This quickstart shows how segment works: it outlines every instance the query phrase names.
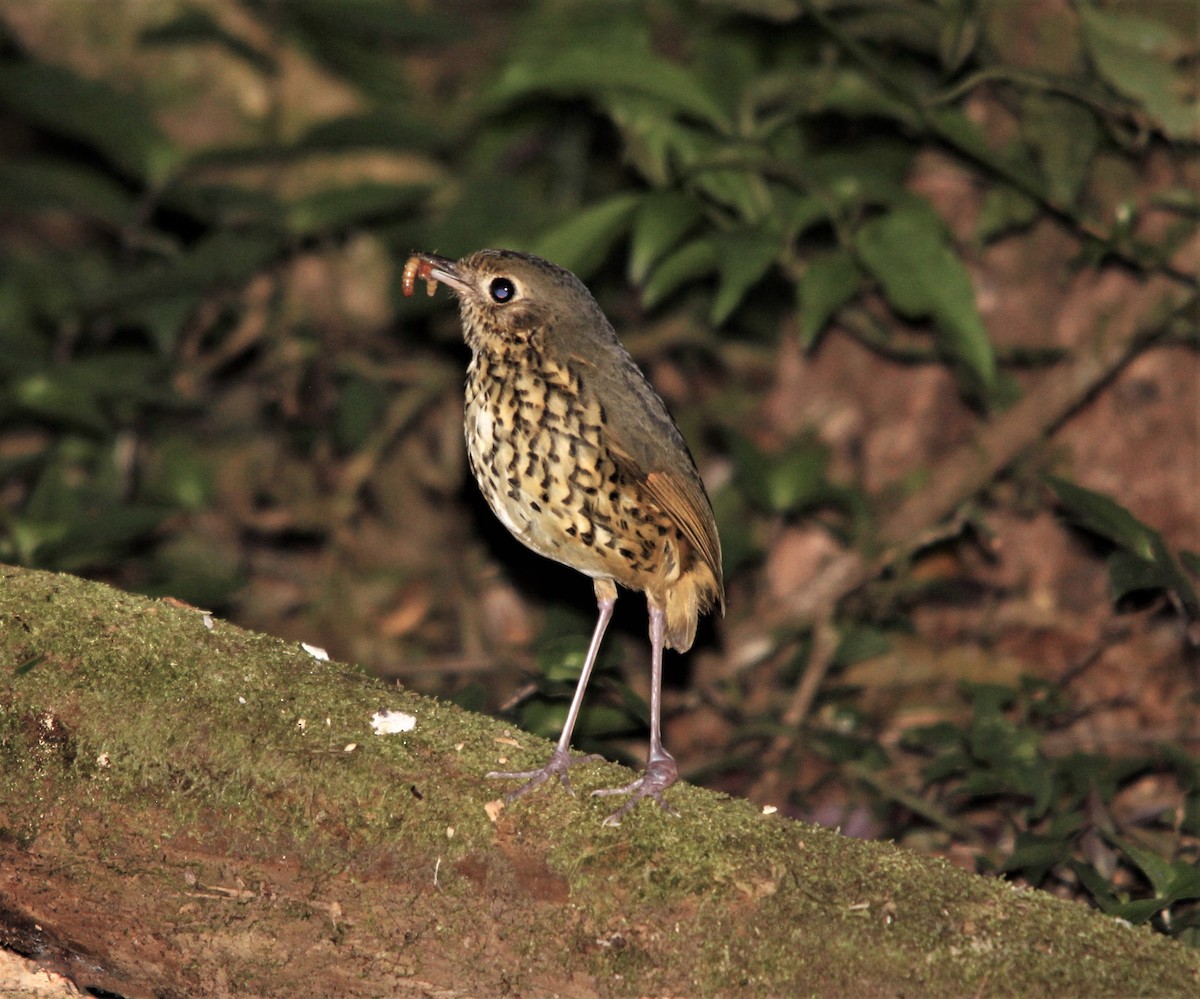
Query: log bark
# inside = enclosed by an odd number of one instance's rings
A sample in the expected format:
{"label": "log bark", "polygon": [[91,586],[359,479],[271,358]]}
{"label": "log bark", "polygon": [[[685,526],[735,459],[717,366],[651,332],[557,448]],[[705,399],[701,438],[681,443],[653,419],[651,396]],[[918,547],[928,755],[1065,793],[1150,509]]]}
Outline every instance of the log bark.
{"label": "log bark", "polygon": [[[584,793],[629,778],[605,763],[580,768],[575,799],[554,786],[498,811],[485,770],[538,760],[550,746],[500,723],[371,679],[354,668],[313,658],[302,648],[210,619],[195,609],[122,593],[72,577],[0,567],[0,945],[98,994],[126,996],[465,996],[516,995],[1191,996],[1200,991],[1200,955],[1168,939],[1041,893],[986,879],[881,843],[857,841],[685,785],[670,792],[680,819],[643,806],[616,830],[599,824],[611,806]],[[405,711],[416,720],[410,732],[377,736],[370,720],[380,710]],[[0,995],[34,995],[17,978],[0,979]]]}

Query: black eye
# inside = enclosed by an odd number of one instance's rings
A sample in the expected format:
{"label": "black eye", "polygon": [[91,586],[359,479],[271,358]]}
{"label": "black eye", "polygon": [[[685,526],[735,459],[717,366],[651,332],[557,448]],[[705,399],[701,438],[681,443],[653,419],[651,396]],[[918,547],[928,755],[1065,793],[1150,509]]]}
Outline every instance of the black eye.
{"label": "black eye", "polygon": [[516,288],[513,282],[506,278],[500,277],[492,280],[489,286],[489,293],[494,302],[501,303],[505,303],[513,299],[516,294]]}

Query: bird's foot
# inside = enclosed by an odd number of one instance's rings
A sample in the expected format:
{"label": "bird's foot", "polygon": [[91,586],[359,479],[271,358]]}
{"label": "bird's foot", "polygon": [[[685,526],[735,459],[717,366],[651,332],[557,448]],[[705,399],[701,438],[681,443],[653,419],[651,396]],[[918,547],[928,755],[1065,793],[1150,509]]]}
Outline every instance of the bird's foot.
{"label": "bird's foot", "polygon": [[544,767],[538,769],[515,772],[489,772],[485,776],[490,779],[525,779],[526,783],[507,793],[504,797],[505,802],[509,803],[542,785],[552,778],[556,778],[559,782],[570,794],[574,795],[568,776],[568,770],[571,766],[586,762],[601,760],[601,756],[594,754],[571,754],[565,750],[556,748]]}
{"label": "bird's foot", "polygon": [[674,759],[663,750],[662,754],[651,758],[644,773],[631,783],[621,788],[602,789],[591,792],[593,796],[604,796],[629,793],[631,797],[628,801],[604,820],[604,825],[614,827],[619,826],[624,817],[644,798],[651,798],[668,814],[678,817],[679,813],[663,800],[663,792],[678,780],[678,769]]}

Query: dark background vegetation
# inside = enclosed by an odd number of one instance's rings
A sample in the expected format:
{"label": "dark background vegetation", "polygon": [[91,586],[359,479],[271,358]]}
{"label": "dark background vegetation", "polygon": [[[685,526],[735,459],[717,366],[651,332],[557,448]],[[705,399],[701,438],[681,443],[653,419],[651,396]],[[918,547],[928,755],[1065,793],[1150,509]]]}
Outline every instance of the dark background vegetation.
{"label": "dark background vegetation", "polygon": [[[525,552],[487,513],[466,473],[460,432],[464,351],[448,296],[401,298],[400,267],[413,248],[457,256],[483,246],[515,246],[551,257],[584,277],[674,412],[709,484],[724,545],[730,608],[671,669],[666,738],[689,778],[861,836],[882,837],[1045,888],[1200,943],[1200,671],[1197,266],[1198,23],[1194,3],[749,0],[631,3],[330,0],[6,0],[0,17],[0,561],[77,573],[212,609],[243,625],[325,646],[334,657],[554,735],[594,614],[588,581]],[[635,761],[642,751],[646,645],[641,599],[626,597],[578,737],[582,746]]]}

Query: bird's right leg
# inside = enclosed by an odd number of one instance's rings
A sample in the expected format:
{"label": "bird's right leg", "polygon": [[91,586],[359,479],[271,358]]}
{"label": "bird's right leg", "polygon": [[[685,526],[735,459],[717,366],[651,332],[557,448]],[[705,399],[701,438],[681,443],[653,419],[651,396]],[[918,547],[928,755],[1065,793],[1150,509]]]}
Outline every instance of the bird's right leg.
{"label": "bird's right leg", "polygon": [[573,795],[567,772],[572,765],[603,758],[595,754],[570,754],[570,741],[580,710],[586,688],[597,658],[602,640],[613,613],[617,595],[616,586],[610,579],[595,580],[594,586],[597,599],[598,618],[564,726],[556,747],[547,763],[540,769],[515,772],[488,772],[485,777],[492,778],[523,779],[527,782],[505,795],[505,801],[510,802],[541,785],[554,776]]}

